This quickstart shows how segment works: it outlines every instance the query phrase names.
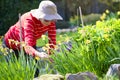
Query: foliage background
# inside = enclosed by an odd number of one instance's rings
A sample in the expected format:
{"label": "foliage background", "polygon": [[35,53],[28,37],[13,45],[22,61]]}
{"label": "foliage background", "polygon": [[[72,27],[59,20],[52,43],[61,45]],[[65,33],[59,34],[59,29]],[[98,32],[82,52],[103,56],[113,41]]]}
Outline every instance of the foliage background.
{"label": "foliage background", "polygon": [[1,0],[0,3],[0,12],[1,10],[0,15],[0,35],[2,35],[8,30],[10,26],[14,24],[18,19],[18,14],[21,13],[21,14],[30,10],[31,10],[32,7],[33,9],[38,7],[39,3],[39,1],[37,0],[34,1],[30,0]]}
{"label": "foliage background", "polygon": [[[120,10],[120,0],[83,0],[85,1],[81,0],[51,0],[56,4],[58,8],[58,12],[61,14],[64,19],[64,20],[57,23],[57,28],[68,28],[70,26],[69,21],[71,16],[73,16],[77,14],[77,9],[80,5],[82,8],[83,15],[87,15],[91,13],[101,13],[107,9],[105,8],[112,10],[110,11],[115,11]],[[23,13],[31,10],[32,9],[38,8],[38,6],[41,0],[0,0],[0,35],[4,35],[11,25],[13,25],[18,19],[18,15],[19,13],[23,14]]]}

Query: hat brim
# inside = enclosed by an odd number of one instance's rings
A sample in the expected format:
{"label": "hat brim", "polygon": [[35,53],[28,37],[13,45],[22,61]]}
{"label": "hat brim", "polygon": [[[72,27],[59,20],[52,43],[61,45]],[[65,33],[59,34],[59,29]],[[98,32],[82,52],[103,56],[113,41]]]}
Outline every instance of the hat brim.
{"label": "hat brim", "polygon": [[63,20],[63,19],[58,13],[54,14],[46,14],[40,11],[38,10],[40,9],[33,9],[35,10],[31,10],[32,15],[38,19],[42,18],[40,19],[51,20],[55,20],[53,19],[58,20]]}

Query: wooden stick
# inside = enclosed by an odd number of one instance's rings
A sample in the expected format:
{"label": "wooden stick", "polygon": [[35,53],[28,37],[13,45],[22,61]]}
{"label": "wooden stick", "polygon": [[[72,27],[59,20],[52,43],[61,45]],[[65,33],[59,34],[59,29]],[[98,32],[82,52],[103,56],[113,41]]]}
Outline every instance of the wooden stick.
{"label": "wooden stick", "polygon": [[81,7],[79,7],[80,15],[82,26],[83,28],[84,26],[82,15]]}
{"label": "wooden stick", "polygon": [[77,8],[77,17],[78,15],[77,24],[77,29],[79,26],[79,10]]}
{"label": "wooden stick", "polygon": [[19,12],[19,16],[20,28],[20,34],[19,32],[20,40],[20,52],[22,53],[23,52],[22,41],[22,31],[21,18],[21,14]]}

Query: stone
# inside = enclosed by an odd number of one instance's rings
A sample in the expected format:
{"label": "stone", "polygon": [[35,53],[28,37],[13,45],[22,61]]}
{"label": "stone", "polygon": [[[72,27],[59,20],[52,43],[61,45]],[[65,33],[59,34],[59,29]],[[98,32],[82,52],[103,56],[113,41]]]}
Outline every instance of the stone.
{"label": "stone", "polygon": [[98,80],[96,76],[97,75],[92,74],[94,73],[89,72],[85,72],[81,73],[80,72],[76,74],[70,74],[72,73],[66,74],[65,78],[67,79],[65,80]]}
{"label": "stone", "polygon": [[109,80],[111,78],[119,78],[119,80],[120,80],[120,64],[111,64],[106,74],[106,76],[107,80]]}
{"label": "stone", "polygon": [[35,80],[64,80],[64,76],[57,74],[46,74],[42,75],[39,77],[32,79]]}

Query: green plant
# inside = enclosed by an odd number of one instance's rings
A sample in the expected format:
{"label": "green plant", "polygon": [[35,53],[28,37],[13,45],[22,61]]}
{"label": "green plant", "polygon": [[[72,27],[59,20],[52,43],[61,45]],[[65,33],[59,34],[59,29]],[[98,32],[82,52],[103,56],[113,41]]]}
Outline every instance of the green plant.
{"label": "green plant", "polygon": [[12,49],[5,48],[2,46],[2,42],[0,40],[0,64],[1,62],[0,67],[0,79],[3,80],[33,80],[33,79],[36,74],[36,70],[40,70],[39,71],[38,75],[41,75],[47,73],[51,73],[53,72],[52,68],[53,67],[49,68],[51,66],[51,62],[50,64],[49,60],[41,60],[43,59],[35,60],[37,59],[30,55],[25,55],[25,53],[23,51],[19,52],[19,57],[16,57],[15,53],[12,51],[10,50]]}
{"label": "green plant", "polygon": [[1,54],[0,57],[1,57],[0,60],[0,64],[1,62],[0,67],[0,75],[1,73],[0,79],[5,80],[24,80],[22,79],[26,80],[30,80],[34,78],[34,75],[36,67],[35,60],[32,60],[34,59],[30,57],[28,58],[29,57],[25,58],[24,56],[20,56],[18,60],[15,55],[13,54],[15,53],[10,53],[6,55]]}
{"label": "green plant", "polygon": [[79,28],[77,33],[74,33],[74,34],[71,41],[72,41],[72,49],[68,51],[66,48],[67,46],[64,44],[63,43],[60,47],[59,46],[60,50],[59,52],[55,51],[55,53],[56,54],[52,55],[53,60],[54,58],[55,67],[58,71],[60,73],[64,75],[67,73],[75,73],[79,72],[88,71],[95,73],[98,77],[103,77],[106,73],[110,65],[116,63],[120,63],[119,59],[116,59],[120,57],[119,52],[120,54],[120,40],[119,42],[120,34],[120,19],[116,18],[110,18],[105,20],[99,21],[96,22],[96,25],[88,25],[83,28]]}

